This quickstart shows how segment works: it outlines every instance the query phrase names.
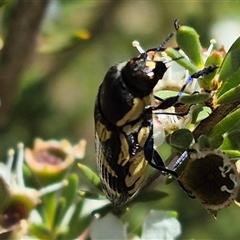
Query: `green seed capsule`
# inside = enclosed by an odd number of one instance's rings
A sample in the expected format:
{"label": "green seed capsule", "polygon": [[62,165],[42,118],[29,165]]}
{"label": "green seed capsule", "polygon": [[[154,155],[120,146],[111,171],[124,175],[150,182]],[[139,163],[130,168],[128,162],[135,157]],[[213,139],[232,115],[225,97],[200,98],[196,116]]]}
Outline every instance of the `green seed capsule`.
{"label": "green seed capsule", "polygon": [[179,47],[184,51],[191,61],[192,63],[196,65],[198,69],[204,68],[203,67],[204,65],[202,57],[202,48],[199,40],[199,36],[196,31],[192,28],[187,26],[180,26],[176,24],[175,25],[177,31],[176,35],[176,39]]}
{"label": "green seed capsule", "polygon": [[[219,85],[218,86],[218,81],[215,80],[214,77],[216,74],[216,72],[213,72],[209,74],[204,76],[202,79],[199,79],[200,88],[201,86],[203,89],[211,91],[211,90],[215,90],[217,89]],[[222,62],[223,58],[221,52],[217,51],[213,51],[211,55],[207,58],[205,65],[206,66],[214,65],[216,66],[220,66]]]}

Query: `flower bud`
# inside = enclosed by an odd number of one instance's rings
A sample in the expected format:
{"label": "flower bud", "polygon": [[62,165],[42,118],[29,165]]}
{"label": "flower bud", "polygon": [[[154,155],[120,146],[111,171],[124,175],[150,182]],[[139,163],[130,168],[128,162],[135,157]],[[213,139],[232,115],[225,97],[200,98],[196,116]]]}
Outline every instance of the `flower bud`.
{"label": "flower bud", "polygon": [[[71,145],[67,140],[58,141],[52,140],[48,141],[44,141],[40,139],[36,139],[35,141],[33,150],[27,148],[25,151],[25,158],[28,165],[34,174],[37,180],[44,186],[52,183],[61,181],[65,176],[66,172],[73,166],[75,154],[74,151],[76,147]],[[84,153],[85,149],[85,140],[83,143],[84,146],[82,150]],[[79,152],[78,155],[82,155]]]}

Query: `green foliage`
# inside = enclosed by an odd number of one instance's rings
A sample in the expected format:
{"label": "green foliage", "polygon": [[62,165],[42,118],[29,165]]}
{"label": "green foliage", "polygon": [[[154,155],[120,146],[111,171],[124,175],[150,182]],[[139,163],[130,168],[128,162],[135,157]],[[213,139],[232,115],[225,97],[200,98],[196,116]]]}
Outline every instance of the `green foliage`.
{"label": "green foliage", "polygon": [[[143,2],[51,1],[51,8],[44,17],[41,27],[35,30],[37,42],[33,54],[18,70],[18,74],[11,79],[12,74],[16,68],[16,64],[9,66],[6,85],[1,73],[1,119],[6,121],[5,125],[0,121],[1,162],[5,160],[5,151],[20,141],[29,147],[35,138],[40,137],[47,139],[69,139],[73,142],[82,137],[87,139],[88,145],[85,158],[79,164],[74,156],[74,164],[64,169],[65,174],[56,182],[50,182],[44,187],[36,181],[35,172],[24,164],[22,178],[9,159],[0,178],[0,226],[9,226],[0,235],[0,239],[19,239],[20,222],[26,222],[28,237],[36,239],[67,239],[88,238],[94,220],[112,214],[120,220],[119,231],[123,231],[127,237],[144,236],[145,232],[155,233],[154,224],[166,234],[170,234],[179,226],[178,217],[182,226],[182,232],[179,239],[211,239],[216,238],[237,239],[240,233],[234,224],[229,224],[238,214],[239,209],[233,205],[220,213],[219,220],[214,222],[198,203],[187,198],[174,181],[167,185],[163,184],[166,178],[159,172],[154,172],[149,166],[149,177],[135,198],[125,206],[114,206],[107,201],[102,191],[100,180],[96,170],[95,156],[94,152],[93,107],[98,88],[106,72],[114,63],[126,60],[138,55],[131,45],[132,39],[139,38],[146,48],[156,47],[168,33],[174,31],[172,19],[179,18],[181,25],[176,33],[176,43],[170,41],[163,52],[171,58],[166,60],[172,77],[166,77],[167,81],[161,80],[164,88],[155,94],[163,99],[175,96],[180,90],[188,76],[210,65],[218,65],[218,70],[197,80],[197,89],[191,83],[188,90],[178,99],[179,105],[157,114],[167,137],[158,151],[164,158],[166,165],[171,169],[181,153],[189,149],[196,152],[196,144],[201,151],[206,148],[223,152],[235,162],[240,156],[240,112],[239,108],[240,40],[238,36],[225,55],[215,50],[220,55],[215,55],[214,50],[208,57],[202,55],[209,41],[210,29],[230,12],[232,18],[238,15],[239,6],[234,2],[217,4],[213,2]],[[9,59],[0,59],[5,65],[11,59],[22,61],[15,52],[10,51],[14,48],[4,49],[5,44],[12,38],[8,34],[17,2],[2,0],[0,4],[2,12],[0,47]],[[43,164],[54,166],[57,172],[65,160],[49,154],[39,158],[45,151],[34,155],[37,160],[49,160]],[[21,219],[10,218],[17,215],[7,211],[7,206],[15,200],[13,209],[20,207],[26,211]],[[189,158],[177,170],[180,175],[189,163]],[[16,43],[26,36],[24,31],[14,39]],[[2,95],[5,91],[9,98],[9,109]],[[171,68],[173,62],[180,65],[182,70]],[[215,35],[216,39],[219,46],[225,41]],[[195,131],[200,129],[199,139],[194,138]],[[15,197],[16,189],[21,192],[23,197]],[[189,13],[190,9],[199,9],[193,14]],[[224,111],[225,107],[233,106],[230,111]],[[203,175],[205,167],[200,164],[200,169]],[[9,216],[9,222],[4,222],[5,216]],[[201,223],[194,221],[190,219],[202,219]],[[210,118],[216,115],[217,123]],[[25,24],[16,20],[14,24]],[[177,50],[176,46],[180,47],[184,52]],[[14,157],[17,163],[20,157]],[[150,217],[150,223],[145,224]],[[219,106],[223,111],[218,112]],[[164,211],[171,209],[175,212]],[[129,227],[124,230],[126,223]]]}
{"label": "green foliage", "polygon": [[224,118],[213,127],[208,134],[210,137],[219,136],[217,135],[222,135],[227,132],[231,129],[236,125],[237,125],[240,120],[240,109],[238,109],[231,113],[227,116]]}

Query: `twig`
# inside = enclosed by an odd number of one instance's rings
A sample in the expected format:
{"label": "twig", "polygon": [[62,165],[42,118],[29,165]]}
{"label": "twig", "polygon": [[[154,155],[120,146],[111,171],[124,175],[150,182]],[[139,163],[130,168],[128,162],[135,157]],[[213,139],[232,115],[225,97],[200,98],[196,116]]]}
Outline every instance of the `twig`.
{"label": "twig", "polygon": [[33,51],[36,38],[40,25],[43,16],[49,0],[29,1],[19,0],[13,8],[8,31],[4,46],[1,53],[0,60],[0,97],[1,101],[0,116],[1,114],[0,123],[0,130],[6,125],[9,113],[13,102],[17,87],[20,76],[30,56]]}

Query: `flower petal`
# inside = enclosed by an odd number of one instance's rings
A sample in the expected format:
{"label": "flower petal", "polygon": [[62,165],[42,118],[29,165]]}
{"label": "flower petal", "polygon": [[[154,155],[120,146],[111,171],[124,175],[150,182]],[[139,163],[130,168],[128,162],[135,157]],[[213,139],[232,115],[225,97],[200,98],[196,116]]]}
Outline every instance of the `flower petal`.
{"label": "flower petal", "polygon": [[142,234],[141,239],[147,240],[148,239],[159,239],[163,240],[167,239],[168,240],[173,239],[178,236],[179,236],[181,232],[181,228],[180,224],[176,218],[174,217],[173,212],[167,211],[160,211],[152,210],[148,216],[145,220],[143,224]]}
{"label": "flower petal", "polygon": [[127,239],[127,235],[126,228],[120,219],[119,219],[115,216],[112,214],[110,213],[108,214],[102,218],[98,219],[96,219],[91,223],[90,228],[90,235],[92,240],[103,239],[107,240],[108,239],[112,239],[110,240],[117,239],[123,239],[121,240]]}

